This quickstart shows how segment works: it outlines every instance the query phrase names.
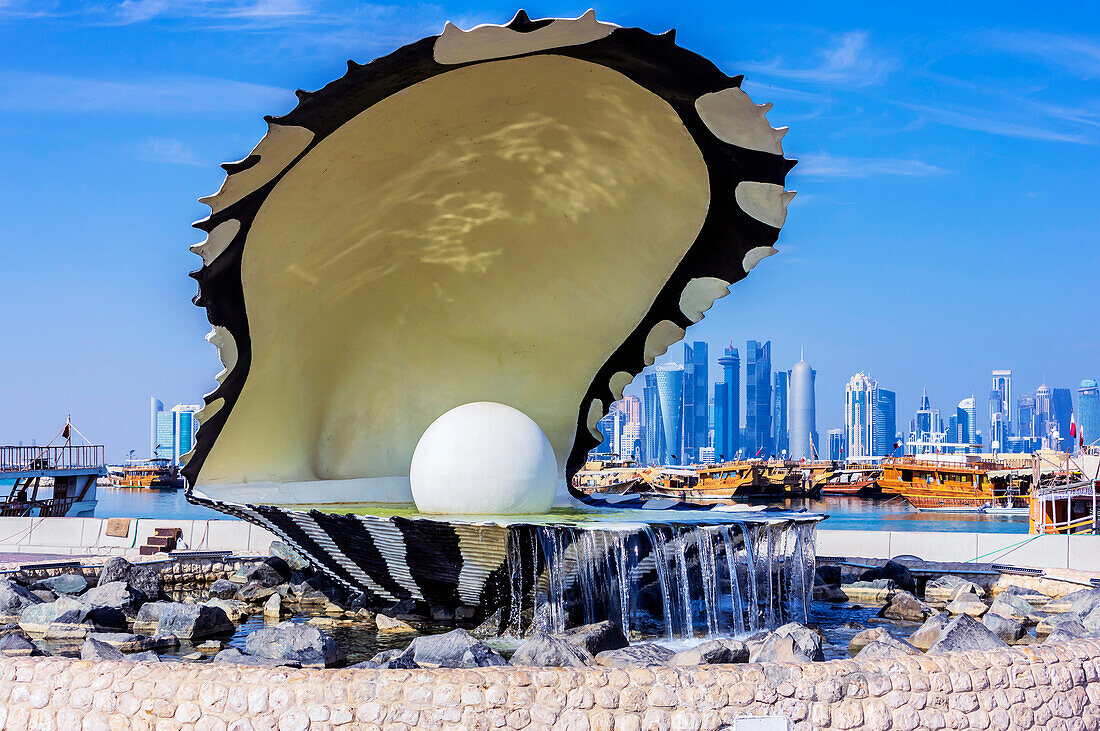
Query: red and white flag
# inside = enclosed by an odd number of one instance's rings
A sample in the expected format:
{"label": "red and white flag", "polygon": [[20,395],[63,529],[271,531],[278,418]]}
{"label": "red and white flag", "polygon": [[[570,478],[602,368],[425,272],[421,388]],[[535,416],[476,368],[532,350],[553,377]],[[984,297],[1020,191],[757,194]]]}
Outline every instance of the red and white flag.
{"label": "red and white flag", "polygon": [[1073,412],[1071,411],[1070,438],[1076,438],[1078,430]]}

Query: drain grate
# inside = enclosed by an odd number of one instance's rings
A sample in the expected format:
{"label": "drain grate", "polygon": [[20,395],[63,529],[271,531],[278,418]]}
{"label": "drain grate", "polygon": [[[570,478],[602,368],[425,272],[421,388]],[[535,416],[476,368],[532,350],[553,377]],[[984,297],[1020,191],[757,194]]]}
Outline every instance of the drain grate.
{"label": "drain grate", "polygon": [[1003,574],[1019,575],[1040,577],[1045,574],[1045,570],[1028,567],[1022,567],[1010,565],[999,564],[993,563],[990,568]]}

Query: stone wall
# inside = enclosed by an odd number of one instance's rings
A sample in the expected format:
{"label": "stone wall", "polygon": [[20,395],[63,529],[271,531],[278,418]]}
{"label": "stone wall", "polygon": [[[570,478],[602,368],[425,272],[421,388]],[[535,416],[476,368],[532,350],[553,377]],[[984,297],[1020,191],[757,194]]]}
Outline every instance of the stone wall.
{"label": "stone wall", "polygon": [[237,731],[328,729],[439,729],[548,728],[630,731],[737,728],[739,717],[779,715],[793,719],[795,728],[866,729],[1024,729],[1097,729],[1100,725],[1100,641],[1080,640],[1062,645],[866,661],[842,660],[805,665],[761,664],[691,668],[579,669],[487,668],[472,670],[311,670],[169,663],[89,662],[56,658],[0,659],[0,725],[6,729],[136,729],[212,731],[219,728]]}

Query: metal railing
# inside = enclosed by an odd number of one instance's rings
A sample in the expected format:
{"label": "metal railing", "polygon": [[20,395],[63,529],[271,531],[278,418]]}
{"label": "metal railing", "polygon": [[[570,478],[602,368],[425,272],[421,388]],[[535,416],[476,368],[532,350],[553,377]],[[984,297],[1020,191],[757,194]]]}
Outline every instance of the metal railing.
{"label": "metal railing", "polygon": [[71,445],[67,446],[0,446],[0,471],[23,471],[92,468],[105,468],[105,449],[103,445]]}
{"label": "metal railing", "polygon": [[59,498],[36,500],[22,500],[0,503],[0,517],[64,517],[73,504],[78,501],[78,497]]}

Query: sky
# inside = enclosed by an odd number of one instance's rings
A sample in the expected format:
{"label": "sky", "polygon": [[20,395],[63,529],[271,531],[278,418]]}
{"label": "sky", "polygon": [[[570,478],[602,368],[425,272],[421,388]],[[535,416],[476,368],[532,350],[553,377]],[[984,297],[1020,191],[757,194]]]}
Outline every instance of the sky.
{"label": "sky", "polygon": [[[1016,394],[1099,377],[1100,239],[1100,8],[1081,3],[602,3],[594,5],[600,20],[660,32],[676,27],[678,43],[745,77],[743,87],[756,102],[773,102],[770,122],[791,127],[783,148],[798,161],[787,187],[798,191],[774,256],[765,260],[686,335],[711,342],[712,379],[723,344],[771,339],[774,367],[789,369],[800,353],[817,369],[818,429],[841,426],[844,383],[860,370],[897,392],[899,429],[916,409],[923,388],[944,412],[973,392],[984,409],[992,368],[1012,368]],[[133,0],[96,2],[0,1],[0,237],[4,254],[0,277],[4,357],[0,359],[0,444],[46,442],[69,416],[91,440],[107,444],[109,460],[148,449],[148,397],[193,404],[214,387],[217,362],[204,313],[190,303],[198,260],[187,248],[203,237],[189,225],[207,212],[197,199],[218,189],[224,176],[218,163],[243,158],[266,131],[262,116],[292,109],[295,88],[314,89],[343,74],[349,58],[364,62],[440,30],[447,19],[466,29],[481,22],[507,23],[519,6],[494,2],[387,5],[315,0]],[[576,17],[589,5],[541,2],[523,6],[532,17]],[[665,359],[683,354],[678,344]]]}

